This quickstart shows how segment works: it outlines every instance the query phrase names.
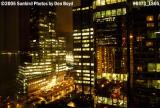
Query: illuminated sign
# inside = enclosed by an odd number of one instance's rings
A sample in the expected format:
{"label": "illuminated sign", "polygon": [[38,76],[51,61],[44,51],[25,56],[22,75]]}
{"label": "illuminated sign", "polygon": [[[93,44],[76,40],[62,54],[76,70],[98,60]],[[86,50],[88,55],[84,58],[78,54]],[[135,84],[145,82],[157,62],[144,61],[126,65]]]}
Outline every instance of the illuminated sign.
{"label": "illuminated sign", "polygon": [[109,22],[111,21],[115,21],[115,17],[109,17],[104,19]]}
{"label": "illuminated sign", "polygon": [[102,21],[104,20],[108,22],[112,22],[116,20],[114,19],[117,17],[106,17],[108,18],[98,19],[97,18],[97,22]]}

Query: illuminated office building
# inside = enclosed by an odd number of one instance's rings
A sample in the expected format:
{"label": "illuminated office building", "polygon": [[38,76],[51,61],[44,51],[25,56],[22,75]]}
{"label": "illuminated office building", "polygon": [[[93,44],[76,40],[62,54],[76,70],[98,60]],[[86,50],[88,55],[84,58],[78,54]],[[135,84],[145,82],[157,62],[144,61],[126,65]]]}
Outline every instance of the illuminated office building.
{"label": "illuminated office building", "polygon": [[96,63],[95,70],[96,75],[95,86],[95,99],[96,107],[100,108],[103,107],[116,107],[120,108],[123,107],[127,107],[127,76],[128,78],[127,72],[127,68],[126,64],[127,60],[127,51],[126,36],[127,38],[126,30],[126,26],[125,22],[126,16],[126,0],[94,0],[93,3],[94,14],[93,15],[94,24],[95,48],[95,65]]}
{"label": "illuminated office building", "polygon": [[129,17],[131,22],[129,26],[130,36],[129,34],[130,40],[130,86],[132,91],[131,96],[131,106],[137,107],[137,108],[141,107],[150,108],[158,108],[160,105],[160,73],[159,75],[160,69],[160,7],[158,6],[146,6],[148,7],[143,6],[133,5]]}
{"label": "illuminated office building", "polygon": [[76,72],[76,83],[77,91],[81,92],[85,94],[91,94],[93,93],[94,77],[94,62],[93,58],[94,54],[94,42],[93,33],[92,8],[92,0],[82,0],[79,6],[74,7],[73,10],[73,43],[74,69]]}
{"label": "illuminated office building", "polygon": [[[20,87],[18,91],[20,94],[24,94],[31,95],[40,92],[38,91],[54,81],[58,80],[57,76],[58,76],[59,73],[66,71],[65,48],[65,38],[61,36],[56,36],[55,29],[55,24],[56,16],[54,8],[42,7],[37,7],[35,8],[31,8],[30,11],[30,18],[31,34],[30,49],[26,53],[28,60],[22,64],[19,68],[19,73],[17,77],[18,82]],[[51,85],[54,86],[54,85],[55,84]]]}

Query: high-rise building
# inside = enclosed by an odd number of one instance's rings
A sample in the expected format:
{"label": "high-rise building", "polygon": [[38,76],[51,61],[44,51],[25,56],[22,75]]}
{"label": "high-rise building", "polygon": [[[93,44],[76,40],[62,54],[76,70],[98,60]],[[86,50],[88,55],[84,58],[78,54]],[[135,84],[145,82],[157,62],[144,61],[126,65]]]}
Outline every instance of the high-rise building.
{"label": "high-rise building", "polygon": [[141,107],[150,108],[158,108],[160,105],[160,76],[159,71],[160,73],[160,7],[158,6],[139,6],[139,2],[137,5],[133,1],[133,5],[131,9],[130,8],[129,17],[130,22],[129,29],[129,38],[130,58],[130,87],[131,91],[130,96],[131,106],[137,107],[137,108]]}
{"label": "high-rise building", "polygon": [[53,87],[57,81],[58,81],[62,78],[57,78],[58,75],[62,73],[66,70],[65,49],[65,38],[61,36],[56,36],[55,28],[55,24],[56,18],[55,9],[52,7],[34,7],[30,9],[30,17],[29,21],[30,21],[31,34],[30,49],[26,52],[25,53],[27,59],[28,57],[28,60],[23,63],[23,64],[19,66],[19,74],[17,75],[17,79],[19,87],[18,93],[21,94],[26,94],[29,96],[31,96],[40,92],[40,90],[44,89],[48,90],[46,89]]}
{"label": "high-rise building", "polygon": [[94,53],[94,47],[93,28],[93,22],[92,17],[93,19],[92,8],[92,0],[82,0],[79,6],[74,7],[73,10],[73,43],[74,69],[76,72],[76,84],[77,90],[78,92],[82,92],[84,94],[91,94],[93,93],[94,81],[94,59],[93,61]]}
{"label": "high-rise building", "polygon": [[96,107],[100,108],[103,107],[111,107],[113,108],[114,106],[119,108],[123,107],[127,107],[127,79],[128,77],[127,72],[127,68],[126,64],[127,60],[127,51],[126,36],[127,38],[126,26],[125,22],[126,18],[126,7],[127,5],[126,0],[94,0],[93,3],[94,15],[93,13],[94,27],[95,51],[95,77],[96,75],[95,84],[95,101]]}

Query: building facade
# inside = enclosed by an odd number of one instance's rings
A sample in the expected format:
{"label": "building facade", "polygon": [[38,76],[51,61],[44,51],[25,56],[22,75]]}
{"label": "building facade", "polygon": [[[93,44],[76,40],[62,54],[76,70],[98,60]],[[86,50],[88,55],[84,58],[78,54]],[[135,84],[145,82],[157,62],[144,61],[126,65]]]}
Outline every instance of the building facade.
{"label": "building facade", "polygon": [[81,92],[84,94],[93,94],[94,80],[94,59],[93,61],[94,53],[94,42],[93,33],[92,8],[92,0],[86,0],[88,1],[82,0],[79,6],[74,7],[73,10],[73,47],[74,65],[74,69],[76,72],[76,82],[77,92]]}
{"label": "building facade", "polygon": [[158,6],[143,6],[135,5],[133,4],[132,8],[131,8],[129,17],[131,22],[129,28],[129,35],[130,41],[129,39],[130,49],[130,77],[131,97],[131,106],[140,107],[153,108],[157,108],[160,106],[159,102],[160,102],[159,86],[160,74],[159,75],[160,69],[159,71],[160,65],[159,55],[160,43],[159,45],[160,38],[159,40],[160,35],[159,30],[160,32],[160,7]]}
{"label": "building facade", "polygon": [[120,108],[123,107],[127,107],[127,78],[128,80],[127,68],[126,64],[127,60],[126,61],[127,55],[127,46],[126,41],[127,33],[125,19],[126,21],[126,11],[127,1],[125,0],[94,0],[93,3],[94,14],[93,16],[94,24],[94,28],[95,50],[95,81],[95,101],[96,107],[100,108],[103,107],[116,107]]}
{"label": "building facade", "polygon": [[[61,80],[60,76],[58,79],[59,74],[60,74],[66,71],[66,59],[65,54],[66,56],[65,45],[65,38],[61,36],[56,36],[55,28],[55,24],[56,18],[55,9],[52,7],[37,7],[35,8],[30,8],[30,17],[29,21],[30,21],[31,34],[30,49],[24,54],[27,59],[27,60],[22,63],[23,64],[19,66],[19,73],[17,76],[17,80],[19,87],[18,94],[25,94],[28,96],[32,96],[36,94],[40,93],[40,90],[44,89],[48,90]],[[49,85],[53,84],[52,85],[52,86]]]}

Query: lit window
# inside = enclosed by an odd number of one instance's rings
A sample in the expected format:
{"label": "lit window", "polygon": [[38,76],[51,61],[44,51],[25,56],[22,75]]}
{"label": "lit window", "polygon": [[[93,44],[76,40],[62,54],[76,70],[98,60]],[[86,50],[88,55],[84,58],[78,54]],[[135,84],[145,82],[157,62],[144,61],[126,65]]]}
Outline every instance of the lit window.
{"label": "lit window", "polygon": [[112,10],[112,16],[116,16],[116,10]]}
{"label": "lit window", "polygon": [[90,84],[90,81],[83,81],[83,83],[88,84]]}
{"label": "lit window", "polygon": [[79,8],[76,10],[79,11],[81,9]]}
{"label": "lit window", "polygon": [[90,80],[90,78],[85,77],[82,79],[86,80]]}
{"label": "lit window", "polygon": [[83,56],[83,58],[90,58],[90,56]]}
{"label": "lit window", "polygon": [[91,64],[89,63],[83,63],[83,65],[89,66]]}
{"label": "lit window", "polygon": [[90,76],[90,74],[84,74],[84,76]]}
{"label": "lit window", "polygon": [[154,23],[147,23],[147,27],[154,27]]}
{"label": "lit window", "polygon": [[74,37],[74,39],[81,39],[81,37]]}
{"label": "lit window", "polygon": [[96,18],[100,18],[101,16],[100,12],[96,12]]}
{"label": "lit window", "polygon": [[86,7],[82,8],[82,10],[88,10],[89,8],[90,7]]}
{"label": "lit window", "polygon": [[111,0],[111,4],[114,3],[116,3],[116,0]]}
{"label": "lit window", "polygon": [[101,17],[105,17],[105,11],[102,11],[101,15],[103,16]]}
{"label": "lit window", "polygon": [[81,58],[81,56],[74,56],[74,58]]}
{"label": "lit window", "polygon": [[123,8],[122,11],[123,11],[123,15],[127,14],[126,13],[126,8]]}
{"label": "lit window", "polygon": [[111,10],[107,10],[106,13],[106,17],[112,16],[111,15]]}
{"label": "lit window", "polygon": [[74,33],[73,36],[80,36],[82,34],[80,33]]}
{"label": "lit window", "polygon": [[93,31],[93,28],[90,28],[91,31]]}
{"label": "lit window", "polygon": [[159,73],[160,71],[160,63],[157,63],[157,69],[156,69]]}
{"label": "lit window", "polygon": [[82,81],[77,81],[77,83],[82,83]]}
{"label": "lit window", "polygon": [[89,70],[83,70],[83,73],[89,73],[91,71]]}
{"label": "lit window", "polygon": [[81,48],[75,48],[74,51],[81,51]]}
{"label": "lit window", "polygon": [[94,74],[94,71],[91,71],[92,74]]}
{"label": "lit window", "polygon": [[74,32],[73,36],[77,36],[79,34],[75,33]]}
{"label": "lit window", "polygon": [[153,46],[153,42],[146,42],[146,46],[148,47]]}
{"label": "lit window", "polygon": [[143,68],[142,70],[142,66],[137,66],[137,70],[141,72],[142,72]]}
{"label": "lit window", "polygon": [[147,16],[146,19],[147,22],[150,22],[154,20],[153,16],[149,15],[151,16]]}
{"label": "lit window", "polygon": [[111,2],[110,1],[112,0],[106,0],[106,4],[110,4]]}
{"label": "lit window", "polygon": [[147,65],[148,69],[149,70],[147,71],[152,72],[156,71],[156,64],[154,63],[148,63],[148,67]]}
{"label": "lit window", "polygon": [[89,47],[89,44],[83,44],[82,47]]}
{"label": "lit window", "polygon": [[89,28],[85,29],[82,29],[82,31],[89,31]]}
{"label": "lit window", "polygon": [[89,40],[82,40],[83,43],[85,43],[89,42]]}
{"label": "lit window", "polygon": [[101,6],[105,5],[105,0],[101,0]]}
{"label": "lit window", "polygon": [[94,66],[94,63],[91,63],[91,66]]}
{"label": "lit window", "polygon": [[122,11],[121,12],[121,8],[119,9],[117,9],[117,15],[121,15]]}
{"label": "lit window", "polygon": [[88,37],[90,36],[84,36],[81,38],[86,39],[90,38]]}
{"label": "lit window", "polygon": [[76,70],[76,72],[81,72],[81,70]]}
{"label": "lit window", "polygon": [[94,0],[93,5],[93,9],[97,8],[96,7],[96,2]]}
{"label": "lit window", "polygon": [[117,2],[120,2],[124,0],[122,0],[117,0]]}
{"label": "lit window", "polygon": [[149,33],[148,36],[148,38],[157,38],[157,37],[156,33],[152,32],[154,33]]}
{"label": "lit window", "polygon": [[89,48],[84,48],[81,50],[85,51],[89,51]]}
{"label": "lit window", "polygon": [[74,32],[77,32],[79,30],[74,30]]}
{"label": "lit window", "polygon": [[100,6],[101,2],[101,0],[96,0],[96,6]]}
{"label": "lit window", "polygon": [[160,63],[148,63],[148,71],[151,72],[160,72]]}

